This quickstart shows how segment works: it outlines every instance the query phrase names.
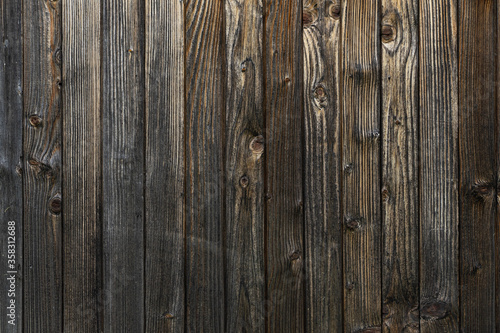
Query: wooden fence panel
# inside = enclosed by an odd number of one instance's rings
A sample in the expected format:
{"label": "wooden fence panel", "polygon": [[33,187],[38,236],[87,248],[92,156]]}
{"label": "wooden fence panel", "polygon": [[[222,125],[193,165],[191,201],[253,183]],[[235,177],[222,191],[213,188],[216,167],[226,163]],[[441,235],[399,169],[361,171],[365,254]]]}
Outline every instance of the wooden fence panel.
{"label": "wooden fence panel", "polygon": [[261,0],[227,0],[225,4],[227,88],[226,93],[225,163],[226,173],[226,192],[225,196],[226,206],[225,243],[226,273],[225,284],[227,292],[225,296],[227,313],[225,330],[229,332],[265,332],[265,307],[264,234],[264,165],[263,161],[264,143],[264,114],[262,109],[263,97],[262,45],[263,37],[263,9]]}
{"label": "wooden fence panel", "polygon": [[420,72],[420,237],[421,268],[420,273],[420,323],[422,332],[458,332],[459,315],[458,254],[459,249],[458,240],[458,139],[458,97],[457,56],[457,3],[453,0],[442,0],[436,1],[422,0],[420,4]]}
{"label": "wooden fence panel", "polygon": [[101,27],[101,3],[97,0],[63,0],[63,76],[65,84],[63,103],[63,155],[64,199],[67,203],[63,208],[64,282],[64,332],[102,332],[103,313],[107,300],[103,290],[102,273],[101,176],[101,133],[102,129],[101,118]]}
{"label": "wooden fence panel", "polygon": [[[23,328],[22,310],[23,298],[22,280],[24,268],[23,263],[23,186],[22,177],[23,125],[26,120],[23,111],[23,72],[22,15],[22,1],[5,1],[0,7],[0,33],[2,37],[2,52],[0,52],[0,241],[1,261],[0,266],[1,274],[0,287],[1,293],[0,302],[5,312],[0,317],[0,332],[11,333],[22,332]],[[15,289],[11,289],[12,281],[15,285]],[[15,302],[11,306],[11,300]],[[13,280],[11,275],[16,276]]]}
{"label": "wooden fence panel", "polygon": [[[61,210],[62,205],[61,182],[61,92],[62,86],[60,54],[61,42],[61,2],[39,1],[23,1],[24,70],[23,77],[24,104],[23,119],[24,134],[23,147],[24,242],[23,255],[24,268],[24,304],[31,304],[25,308],[24,330],[28,332],[53,332],[60,331],[62,327],[62,244],[61,233],[62,229]],[[39,22],[35,26],[32,22]]]}
{"label": "wooden fence panel", "polygon": [[390,0],[382,0],[383,10],[381,22],[382,64],[382,175],[383,251],[382,270],[383,332],[419,331],[419,287],[418,186],[419,182],[418,173],[418,26],[418,2],[413,0],[398,1]]}
{"label": "wooden fence panel", "polygon": [[146,122],[145,209],[146,219],[144,232],[146,233],[145,244],[145,332],[184,332],[185,315],[184,260],[184,233],[185,201],[184,188],[185,182],[184,155],[184,110],[184,7],[181,1],[147,0],[146,4],[145,81]]}
{"label": "wooden fence panel", "polygon": [[304,92],[304,162],[305,248],[306,297],[306,332],[338,332],[342,330],[342,296],[343,292],[342,279],[342,227],[340,213],[340,164],[341,160],[340,103],[340,78],[341,74],[340,55],[340,19],[341,1],[304,0],[303,14]]}

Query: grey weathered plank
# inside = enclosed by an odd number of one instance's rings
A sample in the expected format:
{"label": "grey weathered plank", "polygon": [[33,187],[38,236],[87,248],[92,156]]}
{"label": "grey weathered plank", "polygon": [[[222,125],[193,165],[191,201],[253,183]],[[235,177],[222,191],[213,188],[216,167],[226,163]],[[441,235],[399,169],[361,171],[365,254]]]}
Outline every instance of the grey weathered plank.
{"label": "grey weathered plank", "polygon": [[145,17],[146,22],[145,59],[146,88],[145,92],[146,108],[146,141],[145,152],[146,156],[145,221],[145,300],[145,332],[184,332],[185,311],[184,264],[184,218],[185,214],[184,195],[185,170],[184,164],[184,7],[181,1],[147,0],[146,4]]}
{"label": "grey weathered plank", "polygon": [[304,269],[303,180],[302,142],[303,138],[302,123],[303,109],[302,66],[303,61],[302,46],[302,31],[301,26],[302,2],[297,0],[265,0],[264,5],[264,84],[265,90],[264,97],[265,123],[266,133],[265,137],[266,185],[266,231],[267,253],[266,265],[267,273],[267,330],[274,332],[304,332]]}
{"label": "grey weathered plank", "polygon": [[495,332],[495,277],[496,273],[495,256],[495,246],[496,196],[497,144],[495,140],[496,119],[495,104],[495,50],[493,41],[497,30],[495,19],[496,13],[495,2],[491,0],[459,1],[459,33],[458,37],[459,53],[458,75],[459,79],[459,154],[460,176],[460,320],[460,332]]}
{"label": "grey weathered plank", "polygon": [[[2,293],[0,299],[3,309],[0,318],[0,331],[8,333],[15,332],[22,332],[22,270],[23,208],[21,158],[22,154],[23,130],[22,71],[23,67],[22,30],[22,1],[4,1],[0,6],[0,32],[2,39],[2,49],[0,53],[0,243],[1,259],[0,268],[1,272],[0,289]],[[8,295],[12,292],[9,271],[17,271],[15,282],[16,287],[13,295]],[[11,310],[6,308],[11,306],[10,299],[14,300],[15,312],[12,317],[7,317]],[[9,225],[12,220],[14,225]],[[8,322],[13,319],[12,324]]]}
{"label": "grey weathered plank", "polygon": [[64,83],[63,102],[64,107],[63,118],[63,154],[64,200],[66,204],[63,210],[64,231],[63,236],[64,254],[64,332],[103,332],[102,316],[107,300],[102,292],[101,211],[101,131],[100,92],[101,82],[100,69],[101,3],[97,0],[63,0],[63,53],[64,57],[63,74]]}
{"label": "grey weathered plank", "polygon": [[340,19],[341,1],[337,0],[332,2],[323,0],[308,0],[303,2],[303,30],[304,76],[303,80],[304,98],[304,177],[305,233],[306,309],[306,332],[337,332],[342,331],[343,320],[342,315],[342,227],[340,215],[340,149],[341,145],[340,118],[340,57]]}
{"label": "grey weathered plank", "polygon": [[107,302],[104,311],[104,330],[108,332],[142,332],[144,328],[144,201],[144,41],[144,2],[129,0],[107,0],[103,2],[102,49],[102,84],[101,89],[103,138],[102,183],[104,286]]}
{"label": "grey weathered plank", "polygon": [[200,0],[188,0],[185,4],[185,44],[186,60],[185,64],[186,132],[186,243],[186,320],[188,332],[218,332],[223,330],[225,313],[224,308],[224,283],[222,238],[224,219],[223,205],[224,193],[223,183],[224,175],[223,141],[224,119],[224,59],[223,32],[224,8],[224,1]]}
{"label": "grey weathered plank", "polygon": [[457,44],[457,5],[455,0],[441,0],[437,1],[421,0],[419,17],[420,35],[419,77],[420,105],[419,109],[420,119],[420,211],[420,324],[422,332],[458,332],[459,291],[458,278],[458,221],[458,109]]}
{"label": "grey weathered plank", "polygon": [[342,36],[343,42],[343,138],[343,188],[344,256],[344,329],[349,332],[368,328],[381,329],[381,217],[380,194],[380,133],[382,125],[380,119],[380,68],[379,1],[370,1],[354,0],[345,2],[343,8]]}
{"label": "grey weathered plank", "polygon": [[225,199],[226,203],[225,252],[227,272],[225,279],[227,293],[225,297],[227,310],[226,323],[226,332],[264,332],[265,328],[264,300],[265,294],[264,243],[264,232],[263,133],[264,114],[262,110],[263,93],[262,50],[263,24],[262,0],[227,0],[225,5],[227,85],[226,100],[226,190]]}
{"label": "grey weathered plank", "polygon": [[399,332],[408,331],[415,332],[419,330],[419,283],[418,194],[418,6],[416,0],[381,0],[384,10],[381,21],[382,61],[382,122],[383,126],[382,155],[382,171],[383,255],[382,276],[383,332]]}
{"label": "grey weathered plank", "polygon": [[23,1],[24,71],[24,107],[23,118],[24,135],[23,152],[24,160],[23,164],[24,222],[23,260],[25,269],[23,273],[24,289],[24,330],[28,332],[56,332],[62,330],[62,296],[61,191],[61,92],[62,85],[61,76],[61,2],[39,1]]}

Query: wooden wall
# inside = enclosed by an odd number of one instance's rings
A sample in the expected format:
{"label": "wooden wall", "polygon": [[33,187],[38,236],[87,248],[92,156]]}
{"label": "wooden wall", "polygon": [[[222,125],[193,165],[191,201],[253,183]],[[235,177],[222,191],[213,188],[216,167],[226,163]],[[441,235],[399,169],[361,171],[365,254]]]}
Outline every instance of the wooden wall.
{"label": "wooden wall", "polygon": [[[2,0],[0,7],[1,32],[0,79],[0,332],[285,332],[500,332],[500,193],[499,38],[500,4],[495,0],[142,0]],[[13,298],[16,305],[14,326],[7,308]],[[12,274],[16,275],[15,296],[9,295]]]}

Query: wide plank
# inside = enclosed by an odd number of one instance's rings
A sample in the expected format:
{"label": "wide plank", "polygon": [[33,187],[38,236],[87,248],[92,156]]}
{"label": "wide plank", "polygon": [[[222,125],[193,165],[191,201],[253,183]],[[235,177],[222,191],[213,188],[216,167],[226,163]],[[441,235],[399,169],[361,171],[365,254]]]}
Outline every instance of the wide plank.
{"label": "wide plank", "polygon": [[304,114],[304,204],[305,224],[306,328],[306,332],[337,332],[342,331],[343,320],[342,309],[343,288],[342,283],[342,225],[340,216],[341,144],[340,117],[340,77],[341,73],[340,50],[341,45],[340,34],[341,22],[340,17],[341,1],[308,0],[303,2],[303,74]]}
{"label": "wide plank", "polygon": [[457,64],[457,4],[455,0],[421,0],[419,19],[420,32],[419,71],[419,98],[420,172],[420,326],[422,332],[455,332],[459,330],[458,322],[459,314],[459,286],[458,281],[459,257],[458,230],[459,219],[458,190],[458,87]]}
{"label": "wide plank", "polygon": [[383,11],[381,21],[382,63],[382,179],[383,249],[382,270],[383,332],[417,332],[419,328],[419,263],[418,176],[418,61],[418,3],[414,0],[382,0]]}
{"label": "wide plank", "polygon": [[223,236],[224,214],[223,208],[224,196],[224,113],[225,109],[224,96],[224,33],[223,29],[224,13],[224,2],[220,0],[186,0],[185,5],[185,88],[186,109],[185,120],[186,130],[185,134],[186,174],[186,312],[186,332],[219,332],[224,330],[225,307],[224,291]]}
{"label": "wide plank", "polygon": [[143,332],[144,326],[144,199],[144,3],[132,0],[104,0],[103,4],[102,47],[102,125],[104,129],[102,140],[103,159],[102,164],[102,192],[104,288],[107,298],[104,313],[104,330],[108,332],[114,331],[125,332]]}
{"label": "wide plank", "polygon": [[380,61],[380,52],[379,1],[352,0],[344,2],[343,9],[342,35],[343,61],[342,130],[343,204],[344,328],[348,332],[360,330],[381,330],[381,229],[380,148],[381,144]]}
{"label": "wide plank", "polygon": [[145,76],[146,129],[145,156],[146,160],[145,215],[145,302],[145,332],[184,332],[185,313],[184,262],[184,218],[185,214],[184,195],[185,172],[184,133],[184,9],[182,1],[147,0],[145,11]]}
{"label": "wide plank", "polygon": [[263,32],[263,9],[261,0],[227,0],[225,4],[225,35],[227,48],[226,55],[227,78],[225,127],[226,147],[225,167],[226,181],[225,206],[226,204],[225,246],[226,270],[225,285],[227,292],[225,296],[226,304],[226,332],[265,332],[264,298],[265,294],[264,243],[264,175],[263,170],[264,126],[264,114],[262,109],[263,95],[262,42]]}
{"label": "wide plank", "polygon": [[101,2],[97,0],[63,0],[63,53],[64,57],[63,74],[64,83],[63,98],[63,126],[64,130],[63,143],[63,155],[64,199],[66,203],[63,210],[64,231],[63,235],[64,253],[64,332],[103,332],[103,313],[107,300],[102,288],[102,231],[101,220],[102,216],[101,193],[101,134],[102,130],[100,94],[101,80]]}
{"label": "wide plank", "polygon": [[24,270],[23,274],[24,288],[24,331],[29,332],[56,332],[62,330],[62,242],[61,233],[62,229],[61,148],[61,91],[63,84],[61,76],[61,2],[47,0],[37,2],[23,1],[24,80],[24,103],[23,122],[24,132],[23,155],[24,230],[23,251]]}

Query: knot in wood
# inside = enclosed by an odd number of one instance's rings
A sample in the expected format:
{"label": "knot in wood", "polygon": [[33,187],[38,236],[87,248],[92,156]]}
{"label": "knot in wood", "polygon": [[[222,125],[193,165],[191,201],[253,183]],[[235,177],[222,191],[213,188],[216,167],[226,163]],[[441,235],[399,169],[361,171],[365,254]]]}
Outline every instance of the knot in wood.
{"label": "knot in wood", "polygon": [[49,204],[49,208],[50,212],[56,215],[60,214],[62,209],[62,201],[59,195],[57,195],[50,199]]}
{"label": "knot in wood", "polygon": [[34,127],[39,127],[42,123],[42,119],[37,115],[31,115],[29,118],[29,120],[30,124]]}
{"label": "knot in wood", "polygon": [[297,251],[293,251],[289,256],[289,258],[291,261],[295,261],[299,259],[300,259],[301,256],[299,251],[295,250]]}
{"label": "knot in wood", "polygon": [[334,3],[330,3],[329,7],[328,8],[328,15],[334,19],[339,19],[340,17],[341,10],[339,4]]}
{"label": "knot in wood", "polygon": [[391,25],[386,24],[381,27],[381,38],[383,43],[388,43],[393,41],[396,37],[396,29]]}
{"label": "knot in wood", "polygon": [[450,310],[450,306],[448,303],[441,301],[429,301],[424,304],[421,310],[420,314],[422,318],[426,320],[430,320],[441,319],[447,316]]}
{"label": "knot in wood", "polygon": [[250,150],[255,154],[262,154],[264,150],[264,139],[262,135],[260,135],[255,137],[254,137],[250,143]]}
{"label": "knot in wood", "polygon": [[243,175],[240,179],[239,183],[242,188],[246,188],[249,184],[249,178],[245,175]]}

